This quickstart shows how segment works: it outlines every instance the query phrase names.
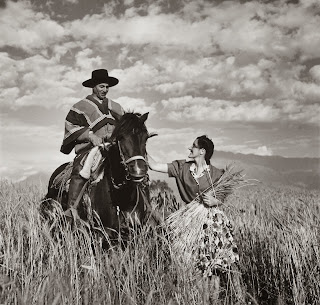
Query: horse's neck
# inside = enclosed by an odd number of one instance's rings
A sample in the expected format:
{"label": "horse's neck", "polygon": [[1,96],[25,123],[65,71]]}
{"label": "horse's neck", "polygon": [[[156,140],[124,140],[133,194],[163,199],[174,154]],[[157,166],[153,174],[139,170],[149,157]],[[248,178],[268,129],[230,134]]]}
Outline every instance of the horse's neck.
{"label": "horse's neck", "polygon": [[106,168],[107,173],[106,173],[108,177],[118,184],[122,182],[126,179],[126,172],[124,166],[121,162],[122,162],[122,160],[118,152],[118,150],[114,149],[109,152],[109,156],[106,160],[105,170]]}

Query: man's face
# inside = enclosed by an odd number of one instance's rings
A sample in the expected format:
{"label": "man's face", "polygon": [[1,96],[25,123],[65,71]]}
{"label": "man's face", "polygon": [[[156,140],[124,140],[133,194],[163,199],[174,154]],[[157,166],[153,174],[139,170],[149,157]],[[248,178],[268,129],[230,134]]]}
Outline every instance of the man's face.
{"label": "man's face", "polygon": [[103,100],[106,96],[109,90],[109,85],[106,83],[101,83],[97,85],[93,88],[93,94],[97,96],[99,99]]}

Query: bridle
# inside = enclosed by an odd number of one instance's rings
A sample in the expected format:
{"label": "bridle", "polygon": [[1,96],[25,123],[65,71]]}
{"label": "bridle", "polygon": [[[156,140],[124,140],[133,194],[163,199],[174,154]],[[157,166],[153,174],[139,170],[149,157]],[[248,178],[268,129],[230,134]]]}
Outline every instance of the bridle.
{"label": "bridle", "polygon": [[139,179],[132,179],[132,175],[130,173],[128,165],[131,162],[137,160],[143,160],[146,164],[148,167],[148,161],[147,163],[146,154],[145,156],[139,155],[133,156],[127,159],[126,160],[121,147],[119,139],[118,141],[115,141],[109,146],[114,145],[118,145],[119,152],[121,160],[121,163],[124,167],[125,173],[126,171],[125,179],[120,183],[116,184],[111,174],[111,180],[114,188],[118,190],[125,186],[129,181],[131,181],[135,183],[140,183],[145,179],[145,175]]}

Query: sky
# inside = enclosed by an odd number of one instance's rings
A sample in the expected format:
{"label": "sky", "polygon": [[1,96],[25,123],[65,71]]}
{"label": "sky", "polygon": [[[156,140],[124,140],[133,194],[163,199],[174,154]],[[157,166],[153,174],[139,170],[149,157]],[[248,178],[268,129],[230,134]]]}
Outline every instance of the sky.
{"label": "sky", "polygon": [[72,160],[75,154],[65,155],[60,152],[64,129],[64,120],[71,106],[91,93],[91,89],[81,86],[82,82],[90,78],[92,70],[103,68],[108,70],[110,75],[119,79],[119,84],[109,90],[108,97],[121,104],[125,110],[149,114],[146,124],[149,131],[159,133],[148,141],[147,148],[155,160],[166,162],[187,157],[189,147],[197,136],[205,134],[213,140],[216,150],[259,155],[293,157],[320,157],[320,52],[320,2],[316,0],[285,1],[143,0],[56,0],[0,1],[0,177],[17,181],[39,172],[51,172],[61,164]]}

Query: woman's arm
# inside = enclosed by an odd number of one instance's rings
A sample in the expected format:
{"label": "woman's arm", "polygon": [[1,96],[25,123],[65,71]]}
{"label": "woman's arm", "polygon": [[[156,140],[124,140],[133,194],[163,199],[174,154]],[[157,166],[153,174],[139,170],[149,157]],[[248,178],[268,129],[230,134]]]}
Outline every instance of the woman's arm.
{"label": "woman's arm", "polygon": [[149,154],[147,154],[148,164],[150,169],[155,171],[164,173],[168,173],[168,165],[165,163],[159,163],[154,160]]}

